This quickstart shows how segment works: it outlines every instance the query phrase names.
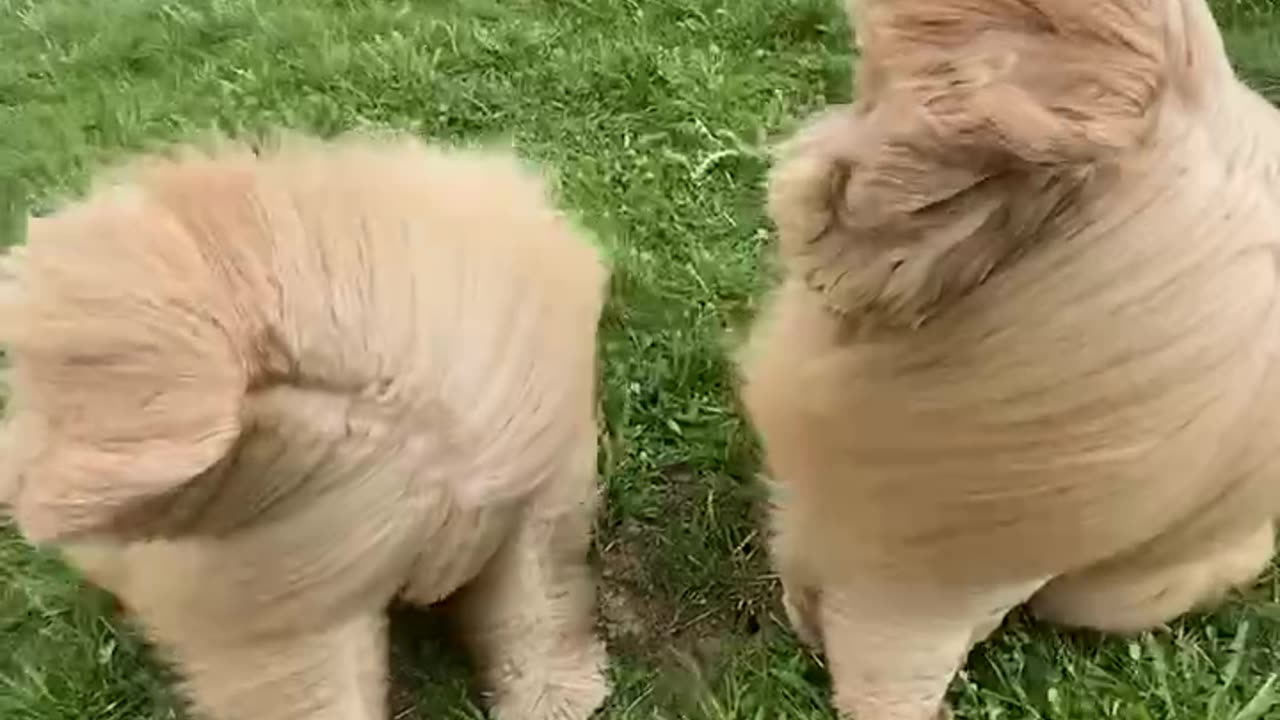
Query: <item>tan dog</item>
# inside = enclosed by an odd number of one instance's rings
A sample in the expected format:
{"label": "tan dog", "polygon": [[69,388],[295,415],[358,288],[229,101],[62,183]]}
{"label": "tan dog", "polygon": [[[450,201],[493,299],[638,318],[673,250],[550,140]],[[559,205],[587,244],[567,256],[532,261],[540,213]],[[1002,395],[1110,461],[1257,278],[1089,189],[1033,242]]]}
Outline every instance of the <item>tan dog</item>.
{"label": "tan dog", "polygon": [[828,111],[791,140],[770,179],[770,213],[779,230],[786,275],[742,358],[743,400],[763,440],[774,485],[774,553],[793,626],[828,654],[838,709],[860,720],[923,720],[945,713],[944,691],[971,646],[996,627],[1009,609],[1028,600],[1040,616],[1072,625],[1124,632],[1156,626],[1257,576],[1273,551],[1272,521],[1280,508],[1280,306],[1276,271],[1280,243],[1280,115],[1235,79],[1204,0],[860,0],[851,6],[862,50],[857,104]]}
{"label": "tan dog", "polygon": [[425,606],[457,594],[466,639],[478,655],[497,718],[508,720],[586,719],[607,695],[604,649],[593,630],[594,584],[585,565],[596,497],[595,336],[607,274],[596,253],[553,206],[542,181],[504,152],[432,149],[412,140],[347,139],[326,143],[293,137],[260,152],[232,146],[140,163],[122,181],[46,219],[31,220],[29,244],[11,265],[0,331],[11,352],[14,395],[7,438],[14,517],[29,539],[59,544],[89,577],[119,596],[185,676],[196,710],[214,720],[381,720],[386,717],[384,607],[396,596]]}

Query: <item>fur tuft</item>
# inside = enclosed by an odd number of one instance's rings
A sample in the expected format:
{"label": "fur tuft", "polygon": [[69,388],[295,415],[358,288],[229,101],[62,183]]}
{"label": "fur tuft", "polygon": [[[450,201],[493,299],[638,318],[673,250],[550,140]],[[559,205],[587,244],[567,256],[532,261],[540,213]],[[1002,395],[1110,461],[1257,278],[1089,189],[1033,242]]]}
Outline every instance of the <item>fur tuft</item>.
{"label": "fur tuft", "polygon": [[1158,14],[1150,2],[1073,3],[1047,0],[1021,1],[866,0],[854,9],[863,52],[858,103],[829,111],[805,127],[785,147],[770,180],[770,212],[781,236],[782,253],[791,268],[826,297],[830,309],[852,316],[874,316],[887,325],[915,327],[981,283],[991,271],[1017,253],[1057,215],[1096,166],[1142,144],[1151,131],[1164,80],[1163,36]]}
{"label": "fur tuft", "polygon": [[232,342],[228,295],[211,283],[196,244],[176,218],[139,196],[121,192],[101,196],[52,218],[32,220],[28,246],[5,290],[4,322],[0,323],[0,338],[12,351],[15,418],[9,442],[31,455],[18,476],[6,481],[15,488],[14,513],[25,534],[34,541],[52,541],[108,531],[128,507],[171,490],[207,469],[226,454],[239,433],[239,404],[248,380],[242,356]]}

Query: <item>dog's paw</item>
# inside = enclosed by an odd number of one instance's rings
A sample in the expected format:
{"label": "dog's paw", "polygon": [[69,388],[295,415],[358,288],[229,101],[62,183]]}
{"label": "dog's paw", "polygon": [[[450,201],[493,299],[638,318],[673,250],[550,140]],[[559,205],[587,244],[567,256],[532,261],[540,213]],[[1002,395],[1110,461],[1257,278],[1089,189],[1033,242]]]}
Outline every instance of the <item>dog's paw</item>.
{"label": "dog's paw", "polygon": [[600,671],[578,676],[548,677],[546,682],[536,687],[526,684],[495,696],[492,708],[492,717],[496,720],[587,720],[602,706],[609,693],[608,682]]}
{"label": "dog's paw", "polygon": [[587,720],[602,706],[610,693],[610,686],[605,674],[605,651],[601,646],[581,660],[568,665],[560,664],[549,658],[539,658],[535,663],[510,675],[494,689],[491,710],[492,720]]}

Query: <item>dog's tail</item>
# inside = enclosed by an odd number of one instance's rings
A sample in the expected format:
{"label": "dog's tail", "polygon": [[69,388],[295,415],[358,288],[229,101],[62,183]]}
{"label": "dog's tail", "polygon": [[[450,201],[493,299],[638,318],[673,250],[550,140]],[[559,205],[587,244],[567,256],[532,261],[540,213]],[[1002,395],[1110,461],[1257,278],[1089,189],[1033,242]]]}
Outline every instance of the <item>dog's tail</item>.
{"label": "dog's tail", "polygon": [[1083,3],[1066,0],[862,0],[853,6],[863,53],[858,75],[858,104],[833,111],[803,130],[786,146],[770,180],[770,213],[779,230],[784,260],[840,313],[876,316],[889,325],[914,326],[981,283],[988,274],[1042,232],[1098,164],[1121,155],[1150,135],[1166,77],[1166,35],[1159,3],[1128,0]]}

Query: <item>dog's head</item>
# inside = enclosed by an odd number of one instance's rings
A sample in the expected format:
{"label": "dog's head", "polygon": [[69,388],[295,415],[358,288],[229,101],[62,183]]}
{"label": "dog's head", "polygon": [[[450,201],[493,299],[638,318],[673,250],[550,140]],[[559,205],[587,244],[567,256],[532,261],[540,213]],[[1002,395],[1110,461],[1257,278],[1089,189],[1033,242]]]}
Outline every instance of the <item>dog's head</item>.
{"label": "dog's head", "polygon": [[1113,0],[1085,3],[1062,0],[861,0],[851,5],[861,48],[857,103],[829,111],[800,131],[784,148],[769,181],[769,210],[780,234],[782,254],[791,271],[806,278],[836,313],[874,317],[891,326],[916,326],[980,284],[989,273],[1046,232],[1044,227],[1069,209],[1074,194],[1101,163],[1113,162],[1142,145],[1152,133],[1168,74],[1165,14],[1157,0]]}
{"label": "dog's head", "polygon": [[[0,490],[20,528],[33,542],[49,542],[118,534],[125,519],[148,502],[182,487],[226,457],[241,432],[241,407],[254,363],[246,343],[245,301],[215,268],[219,263],[201,236],[202,225],[174,212],[185,196],[193,207],[231,186],[195,172],[160,185],[172,193],[169,204],[133,187],[107,190],[49,217],[30,220],[27,246],[9,255],[0,284],[0,340],[8,354],[10,395],[4,432]],[[225,212],[232,204],[215,202]]]}

